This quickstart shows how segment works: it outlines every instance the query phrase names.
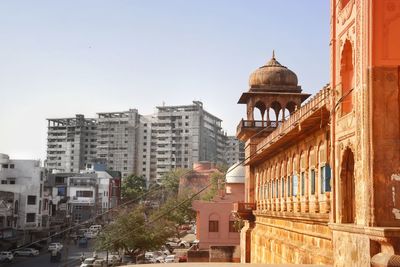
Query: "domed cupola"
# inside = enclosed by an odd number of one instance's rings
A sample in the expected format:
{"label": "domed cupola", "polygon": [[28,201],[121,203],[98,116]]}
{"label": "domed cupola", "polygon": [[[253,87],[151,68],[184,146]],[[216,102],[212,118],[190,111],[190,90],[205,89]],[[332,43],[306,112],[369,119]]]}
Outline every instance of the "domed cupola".
{"label": "domed cupola", "polygon": [[284,87],[289,86],[298,87],[298,82],[297,75],[292,71],[285,66],[282,65],[276,60],[274,52],[273,53],[272,58],[263,66],[254,71],[250,76],[249,80],[249,84],[251,88],[261,88],[271,86],[282,86]]}
{"label": "domed cupola", "polygon": [[[298,84],[298,79],[296,74],[287,67],[282,65],[276,60],[274,51],[272,57],[267,63],[256,70],[250,75],[249,82],[250,87],[248,91],[243,93],[238,103],[247,105],[247,119],[243,119],[237,127],[237,136],[240,140],[245,141],[256,133],[259,137],[268,135],[290,116],[297,108],[300,108],[302,102],[311,95],[303,93],[301,88]],[[259,119],[255,119],[255,112],[258,118]],[[265,128],[262,132],[259,130]]]}

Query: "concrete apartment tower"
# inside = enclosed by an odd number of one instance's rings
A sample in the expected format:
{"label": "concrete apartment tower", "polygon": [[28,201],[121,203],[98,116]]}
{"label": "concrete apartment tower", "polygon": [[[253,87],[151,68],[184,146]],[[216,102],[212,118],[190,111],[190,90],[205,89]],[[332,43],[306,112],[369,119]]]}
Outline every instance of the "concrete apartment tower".
{"label": "concrete apartment tower", "polygon": [[190,168],[194,163],[202,161],[220,162],[224,162],[224,149],[226,142],[226,137],[222,131],[221,124],[222,120],[204,110],[203,105],[200,101],[193,101],[193,105],[171,106],[158,106],[157,120],[154,126],[156,137],[156,180],[161,179],[163,175],[172,169],[179,168]]}
{"label": "concrete apartment tower", "polygon": [[126,177],[132,174],[137,174],[137,154],[139,126],[140,126],[139,119],[140,115],[138,113],[137,109],[129,109],[131,110],[120,112],[116,112],[98,113],[97,123],[98,127],[97,144],[97,160],[106,163],[108,169],[120,171],[123,177]]}
{"label": "concrete apartment tower", "polygon": [[47,156],[46,167],[51,170],[56,170],[62,172],[79,172],[80,169],[83,169],[86,163],[91,162],[96,158],[96,147],[97,143],[96,139],[97,133],[97,125],[95,119],[85,118],[84,115],[77,114],[75,118],[47,119],[48,123]]}
{"label": "concrete apartment tower", "polygon": [[238,162],[242,162],[245,158],[244,145],[244,143],[239,140],[234,136],[227,136],[227,139],[225,149],[224,159],[227,165],[227,166],[231,166],[236,163]]}

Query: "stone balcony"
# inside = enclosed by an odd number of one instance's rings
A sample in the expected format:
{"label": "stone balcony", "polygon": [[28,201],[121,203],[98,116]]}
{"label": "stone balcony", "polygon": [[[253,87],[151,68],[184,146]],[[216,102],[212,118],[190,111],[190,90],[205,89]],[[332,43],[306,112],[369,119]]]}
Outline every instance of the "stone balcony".
{"label": "stone balcony", "polygon": [[282,122],[276,127],[272,128],[268,136],[263,139],[259,142],[252,144],[255,146],[254,151],[255,152],[250,162],[256,162],[265,157],[276,152],[283,145],[292,142],[296,142],[296,140],[304,137],[308,132],[314,128],[320,128],[328,123],[330,114],[329,112],[330,98],[330,88],[327,86],[321,90],[305,104],[290,115],[286,120]]}
{"label": "stone balcony", "polygon": [[240,202],[236,202],[238,203],[234,203],[233,212],[234,215],[239,218],[245,220],[254,221],[255,218],[253,214],[253,210],[257,209],[255,203],[250,203]]}
{"label": "stone balcony", "polygon": [[258,137],[268,136],[271,132],[275,130],[280,123],[280,122],[273,121],[251,120],[246,120],[242,119],[237,127],[237,132],[236,134],[238,139],[243,140],[241,141],[246,140],[257,134]]}

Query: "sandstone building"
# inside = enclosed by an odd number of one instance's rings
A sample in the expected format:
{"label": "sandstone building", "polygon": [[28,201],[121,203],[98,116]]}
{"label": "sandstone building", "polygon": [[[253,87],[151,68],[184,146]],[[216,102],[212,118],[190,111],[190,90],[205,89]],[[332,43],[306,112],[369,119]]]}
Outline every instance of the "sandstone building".
{"label": "sandstone building", "polygon": [[[331,0],[331,82],[312,97],[303,93],[295,73],[280,64],[274,57],[266,64],[250,75],[250,90],[242,94],[239,103],[247,105],[247,119],[240,122],[237,135],[245,143],[246,162],[245,203],[237,203],[235,211],[238,216],[247,220],[241,234],[242,261],[257,263],[301,263],[332,264],[336,266],[370,266],[376,262],[387,263],[400,255],[400,141],[400,67],[400,1],[362,0]],[[254,120],[256,111],[261,120]]]}

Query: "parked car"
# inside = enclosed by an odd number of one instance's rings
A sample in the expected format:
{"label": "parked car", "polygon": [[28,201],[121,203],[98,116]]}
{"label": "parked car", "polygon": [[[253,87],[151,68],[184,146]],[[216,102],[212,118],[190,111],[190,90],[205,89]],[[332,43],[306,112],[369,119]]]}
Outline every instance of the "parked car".
{"label": "parked car", "polygon": [[145,260],[150,263],[163,263],[164,261],[165,256],[163,252],[159,251],[156,251],[152,252],[146,252],[145,255]]}
{"label": "parked car", "polygon": [[116,252],[111,252],[108,257],[109,264],[114,265],[119,264],[121,261],[121,256]]}
{"label": "parked car", "polygon": [[178,262],[187,262],[187,256],[185,255],[181,255],[180,257],[179,255]]}
{"label": "parked car", "polygon": [[107,267],[106,261],[102,259],[98,259],[93,262],[93,267]]}
{"label": "parked car", "polygon": [[87,231],[89,232],[85,232],[84,235],[84,237],[89,239],[96,238],[97,236],[97,232]]}
{"label": "parked car", "polygon": [[14,258],[13,254],[9,251],[1,251],[0,254],[0,262],[11,262]]}
{"label": "parked car", "polygon": [[39,255],[39,251],[35,249],[31,248],[23,248],[19,249],[15,251],[14,252],[14,256],[35,256]]}
{"label": "parked car", "polygon": [[77,237],[84,237],[84,235],[85,233],[91,231],[87,228],[80,228],[82,229],[78,229],[77,234],[76,232]]}
{"label": "parked car", "polygon": [[50,243],[48,247],[48,252],[50,252],[54,250],[60,251],[63,247],[63,245],[62,244],[57,242],[58,243]]}
{"label": "parked car", "polygon": [[101,225],[91,225],[89,228],[90,231],[93,232],[97,232],[101,231],[102,227]]}
{"label": "parked car", "polygon": [[97,260],[94,258],[86,258],[82,263],[80,266],[81,267],[92,267],[94,266],[94,262]]}
{"label": "parked car", "polygon": [[176,255],[168,255],[165,259],[165,263],[172,263],[176,262]]}
{"label": "parked car", "polygon": [[189,248],[190,246],[191,245],[187,242],[183,240],[169,240],[165,245],[169,248],[177,248],[175,247],[184,248]]}
{"label": "parked car", "polygon": [[133,263],[132,257],[129,255],[123,255],[121,260],[121,264],[122,264],[124,265]]}
{"label": "parked car", "polygon": [[86,248],[88,245],[88,239],[85,237],[81,237],[83,238],[80,238],[78,242],[78,246],[81,248]]}

